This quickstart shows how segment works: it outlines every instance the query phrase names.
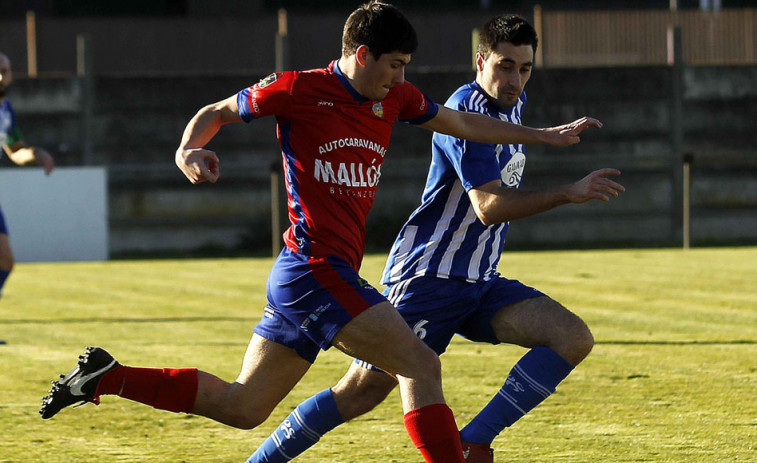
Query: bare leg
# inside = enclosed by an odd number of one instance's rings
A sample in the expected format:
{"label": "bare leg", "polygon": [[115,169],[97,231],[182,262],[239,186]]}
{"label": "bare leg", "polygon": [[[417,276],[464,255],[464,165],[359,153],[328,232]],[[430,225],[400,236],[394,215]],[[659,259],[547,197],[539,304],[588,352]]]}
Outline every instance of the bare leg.
{"label": "bare leg", "polygon": [[257,335],[253,335],[246,353],[240,374],[234,383],[228,383],[206,372],[199,372],[198,381],[198,391],[193,412],[231,426],[243,429],[252,429],[265,421],[272,411],[306,373],[311,364],[298,355],[295,351]]}
{"label": "bare leg", "polygon": [[344,421],[349,421],[370,411],[383,401],[397,385],[396,378],[384,372],[369,370],[353,362],[348,371],[331,390],[339,411]]}
{"label": "bare leg", "polygon": [[542,346],[550,348],[573,366],[578,365],[590,352],[593,346],[593,337],[588,327],[582,320],[559,303],[547,296],[524,300],[504,307],[492,318],[492,325],[499,340],[506,343],[514,344],[524,347],[531,347]]}
{"label": "bare leg", "polygon": [[396,376],[399,383],[404,413],[432,404],[445,403],[441,386],[441,366],[438,356],[415,335],[394,307],[389,302],[383,302],[365,311],[346,325],[334,338],[333,345],[349,355],[366,361]]}
{"label": "bare leg", "polygon": [[2,293],[3,286],[15,263],[14,257],[10,246],[9,235],[0,232],[0,293]]}

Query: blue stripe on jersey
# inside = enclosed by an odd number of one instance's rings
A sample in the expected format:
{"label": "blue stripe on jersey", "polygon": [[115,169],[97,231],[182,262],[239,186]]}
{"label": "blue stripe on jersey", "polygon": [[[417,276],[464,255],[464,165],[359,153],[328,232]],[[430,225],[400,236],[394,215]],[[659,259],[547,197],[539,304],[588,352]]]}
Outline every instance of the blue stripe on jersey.
{"label": "blue stripe on jersey", "polygon": [[309,255],[311,243],[307,232],[308,228],[305,211],[303,210],[300,195],[298,180],[296,174],[297,170],[295,156],[291,147],[290,134],[290,123],[279,124],[280,138],[280,143],[284,160],[284,173],[286,180],[287,193],[290,199],[290,210],[297,219],[293,224],[294,235],[297,241],[297,248],[299,252]]}
{"label": "blue stripe on jersey", "polygon": [[[461,278],[471,281],[486,281],[498,276],[497,267],[504,245],[509,223],[484,226],[478,219],[467,195],[468,190],[497,179],[507,186],[519,188],[526,159],[523,145],[497,145],[472,142],[434,133],[432,146],[432,160],[421,204],[411,215],[394,243],[383,274],[382,284],[391,284],[419,275],[429,275],[444,278]],[[474,82],[461,87],[446,101],[445,106],[462,111],[479,113],[520,125],[526,96],[524,92],[514,107],[501,113],[479,86]]]}

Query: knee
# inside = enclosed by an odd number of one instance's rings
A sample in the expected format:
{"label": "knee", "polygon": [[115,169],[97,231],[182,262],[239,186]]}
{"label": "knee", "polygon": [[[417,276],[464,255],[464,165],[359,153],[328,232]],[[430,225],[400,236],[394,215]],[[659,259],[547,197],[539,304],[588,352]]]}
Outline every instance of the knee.
{"label": "knee", "polygon": [[384,400],[397,384],[396,379],[386,373],[374,371],[366,371],[359,374],[348,375],[343,378],[332,389],[333,396],[340,414],[344,421],[348,421],[371,411]]}
{"label": "knee", "polygon": [[575,348],[577,352],[582,355],[582,359],[589,355],[594,345],[594,339],[593,335],[588,327],[584,323],[583,329],[578,332],[576,337],[575,344]]}
{"label": "knee", "polygon": [[427,379],[437,382],[441,382],[442,375],[441,374],[441,362],[438,355],[434,351],[427,347],[422,354],[418,356],[418,362],[415,368],[417,372]]}
{"label": "knee", "polygon": [[386,398],[387,392],[376,387],[370,386],[364,386],[356,389],[345,391],[334,390],[335,399],[337,402],[337,407],[341,416],[344,421],[349,421],[355,418],[371,411]]}
{"label": "knee", "polygon": [[594,338],[588,326],[582,321],[572,330],[571,336],[569,336],[569,342],[566,348],[566,360],[575,366],[584,360],[589,354],[593,348],[594,344]]}
{"label": "knee", "polygon": [[270,412],[258,410],[250,410],[246,412],[239,409],[234,408],[227,413],[226,416],[225,424],[241,430],[252,430],[267,420],[270,414]]}
{"label": "knee", "polygon": [[15,262],[13,255],[9,253],[8,254],[0,253],[0,270],[8,272],[12,272]]}

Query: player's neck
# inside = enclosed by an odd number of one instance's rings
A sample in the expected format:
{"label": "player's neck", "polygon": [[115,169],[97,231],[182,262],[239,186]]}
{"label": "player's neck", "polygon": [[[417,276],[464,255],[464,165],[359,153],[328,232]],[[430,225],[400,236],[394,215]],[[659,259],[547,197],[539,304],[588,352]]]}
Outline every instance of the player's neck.
{"label": "player's neck", "polygon": [[359,67],[354,55],[347,57],[343,56],[338,60],[337,64],[342,74],[348,81],[353,88],[359,93],[364,96],[364,94],[361,89],[358,67]]}

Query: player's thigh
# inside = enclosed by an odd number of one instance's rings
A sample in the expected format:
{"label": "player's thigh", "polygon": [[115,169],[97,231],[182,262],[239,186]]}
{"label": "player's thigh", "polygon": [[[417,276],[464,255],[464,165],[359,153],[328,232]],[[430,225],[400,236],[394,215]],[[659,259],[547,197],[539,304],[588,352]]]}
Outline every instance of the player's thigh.
{"label": "player's thigh", "polygon": [[349,355],[370,363],[393,375],[398,374],[407,377],[412,377],[438,367],[438,356],[415,335],[396,309],[388,301],[377,304],[363,312],[346,324],[336,335],[333,340],[333,345]]}
{"label": "player's thigh", "polygon": [[5,270],[11,270],[14,265],[14,257],[11,249],[9,235],[0,232],[0,269]]}
{"label": "player's thigh", "polygon": [[577,332],[582,332],[588,329],[581,319],[558,302],[547,296],[542,296],[523,300],[504,306],[498,310],[492,319],[492,327],[498,339],[502,342],[528,347],[556,345],[575,336]]}

